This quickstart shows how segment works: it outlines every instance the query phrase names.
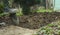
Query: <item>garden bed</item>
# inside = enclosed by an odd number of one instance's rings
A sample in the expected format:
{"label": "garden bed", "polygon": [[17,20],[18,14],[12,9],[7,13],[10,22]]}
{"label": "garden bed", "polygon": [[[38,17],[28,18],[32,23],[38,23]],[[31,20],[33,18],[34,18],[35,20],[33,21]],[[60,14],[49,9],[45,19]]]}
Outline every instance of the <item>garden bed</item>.
{"label": "garden bed", "polygon": [[[60,20],[60,13],[58,12],[42,12],[44,13],[40,12],[42,13],[35,13],[28,15],[19,16],[18,15],[20,22],[18,26],[25,28],[33,29],[37,29],[41,27],[51,23],[57,20]],[[0,18],[0,22],[6,22],[8,26],[9,25],[12,25],[14,23],[10,20],[12,19],[8,16],[3,16],[1,17]]]}

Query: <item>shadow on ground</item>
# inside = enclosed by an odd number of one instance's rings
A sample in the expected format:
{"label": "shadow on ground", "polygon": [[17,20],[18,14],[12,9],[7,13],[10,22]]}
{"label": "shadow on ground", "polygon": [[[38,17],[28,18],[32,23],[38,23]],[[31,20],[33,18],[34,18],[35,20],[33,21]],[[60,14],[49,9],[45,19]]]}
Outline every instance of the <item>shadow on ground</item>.
{"label": "shadow on ground", "polygon": [[[57,20],[60,20],[60,12],[51,12],[49,13],[49,12],[44,12],[44,13],[34,13],[29,15],[23,15],[23,16],[19,16],[19,19],[20,19],[20,24],[18,25],[19,27],[28,28],[28,29],[39,29],[39,28],[44,26],[53,22]],[[0,17],[0,21],[3,21],[6,22],[8,25],[14,25],[14,24],[9,17],[5,16],[5,17],[2,17],[2,18]],[[16,25],[17,26],[17,25]]]}

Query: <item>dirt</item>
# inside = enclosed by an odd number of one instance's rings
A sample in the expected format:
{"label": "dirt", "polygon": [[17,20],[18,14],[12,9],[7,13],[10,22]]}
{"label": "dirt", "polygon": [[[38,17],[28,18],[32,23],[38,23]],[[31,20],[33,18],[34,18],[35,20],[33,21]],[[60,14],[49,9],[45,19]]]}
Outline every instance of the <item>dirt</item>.
{"label": "dirt", "polygon": [[35,29],[39,29],[39,28],[48,24],[57,20],[60,20],[60,13],[58,12],[54,12],[50,13],[46,12],[44,13],[36,13],[29,15],[20,16],[20,22],[19,26],[24,28]]}
{"label": "dirt", "polygon": [[11,25],[11,26],[1,28],[0,31],[0,35],[32,35],[36,33],[38,31],[34,30],[28,29],[16,26]]}
{"label": "dirt", "polygon": [[[45,12],[43,13],[35,13],[28,15],[18,16],[20,21],[18,26],[20,27],[32,29],[37,29],[48,24],[57,20],[60,20],[60,13],[58,12],[54,12],[48,13],[50,12]],[[6,22],[8,26],[9,25],[14,25],[14,24],[9,16],[7,15],[8,16],[4,16],[0,17],[0,22]]]}
{"label": "dirt", "polygon": [[[52,23],[53,22],[57,20],[60,20],[60,13],[59,12],[51,12],[52,13],[44,12],[44,13],[33,13],[29,15],[18,16],[20,21],[18,26],[17,25],[14,25],[14,24],[9,16],[3,16],[3,17],[0,17],[0,22],[6,22],[6,26],[3,29],[0,29],[1,32],[0,34],[2,35],[3,34],[3,35],[6,34],[6,35],[17,35],[18,34],[18,35],[21,35],[22,34],[22,35],[25,35],[25,34],[28,35],[29,34],[30,35],[30,31],[32,35],[32,32],[37,32],[36,29],[39,29],[40,27],[46,26],[48,24]],[[7,28],[5,29],[5,28]],[[9,33],[7,34],[7,33]],[[24,34],[24,33],[26,33]],[[12,26],[11,26],[12,25]],[[11,28],[11,29],[10,29]],[[7,29],[7,30],[6,29]],[[5,31],[5,32],[4,32]],[[6,31],[7,31],[7,32]],[[5,33],[6,32],[6,33]],[[13,32],[13,33],[12,32]]]}

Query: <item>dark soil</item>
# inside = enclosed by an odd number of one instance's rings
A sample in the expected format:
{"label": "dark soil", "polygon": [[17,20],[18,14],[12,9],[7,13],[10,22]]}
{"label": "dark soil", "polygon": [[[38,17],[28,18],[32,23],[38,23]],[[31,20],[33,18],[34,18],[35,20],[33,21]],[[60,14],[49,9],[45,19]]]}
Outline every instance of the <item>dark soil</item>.
{"label": "dark soil", "polygon": [[[35,13],[28,15],[19,16],[20,24],[18,26],[25,28],[33,29],[37,29],[48,24],[57,20],[60,20],[60,12],[54,12],[48,13],[50,12],[47,12],[43,13]],[[13,22],[12,22],[10,17],[8,16],[2,16],[4,17],[0,17],[0,22],[6,22],[8,26],[9,25],[13,24]]]}

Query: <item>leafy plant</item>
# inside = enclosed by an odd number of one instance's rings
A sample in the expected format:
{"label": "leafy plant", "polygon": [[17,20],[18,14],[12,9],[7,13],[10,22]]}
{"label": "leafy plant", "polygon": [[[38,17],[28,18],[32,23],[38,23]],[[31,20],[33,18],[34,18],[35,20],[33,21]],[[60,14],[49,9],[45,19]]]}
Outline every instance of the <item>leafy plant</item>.
{"label": "leafy plant", "polygon": [[23,15],[22,10],[19,6],[18,12],[17,10],[16,15],[18,16],[22,16]]}

